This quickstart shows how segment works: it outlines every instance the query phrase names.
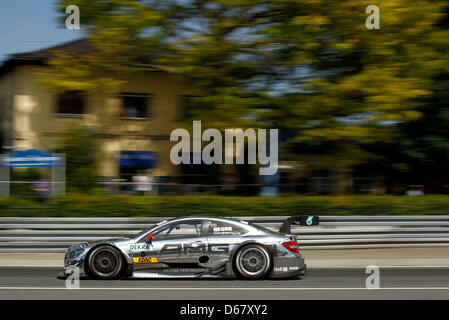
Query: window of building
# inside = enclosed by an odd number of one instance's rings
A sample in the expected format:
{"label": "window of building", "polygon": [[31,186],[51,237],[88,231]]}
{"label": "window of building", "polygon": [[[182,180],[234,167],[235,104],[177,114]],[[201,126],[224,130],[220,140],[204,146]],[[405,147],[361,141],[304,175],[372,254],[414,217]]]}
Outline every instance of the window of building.
{"label": "window of building", "polygon": [[147,119],[150,115],[149,109],[151,100],[151,96],[147,94],[133,93],[121,93],[122,106],[122,110],[121,117],[131,119]]}
{"label": "window of building", "polygon": [[64,115],[81,115],[85,114],[86,108],[86,99],[85,95],[83,91],[68,91],[63,93],[58,96],[57,105],[57,114]]}

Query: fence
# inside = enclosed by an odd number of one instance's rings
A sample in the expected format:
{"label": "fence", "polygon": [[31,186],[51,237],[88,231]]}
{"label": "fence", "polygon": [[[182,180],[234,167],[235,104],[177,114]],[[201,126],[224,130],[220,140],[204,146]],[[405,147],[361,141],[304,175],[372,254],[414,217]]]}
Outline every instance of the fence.
{"label": "fence", "polygon": [[[320,216],[320,225],[312,227],[292,226],[292,232],[297,238],[301,248],[306,249],[338,249],[400,247],[430,246],[449,245],[449,216]],[[129,237],[157,222],[171,218],[165,217],[137,218],[41,218],[9,217],[0,219],[0,252],[62,252],[72,244],[87,241],[115,237]],[[238,219],[254,223],[277,231],[281,224],[288,216],[259,216],[257,217],[235,217]]]}
{"label": "fence", "polygon": [[[147,187],[151,186],[151,190],[144,193],[148,195],[190,195],[213,194],[231,194],[254,195],[264,194],[264,188],[269,187],[272,193],[275,187],[275,193],[286,194],[302,194],[307,195],[332,194],[332,182],[330,178],[316,177],[311,177],[306,182],[284,183],[240,183],[234,182],[211,184],[189,183],[181,183],[175,179],[169,182],[159,182],[149,183]],[[5,191],[2,193],[25,198],[35,198],[38,196],[32,189],[33,185],[38,181],[14,181],[4,180],[0,182],[0,189],[11,186],[11,193]],[[111,194],[127,194],[132,195],[137,194],[135,189],[136,183],[132,182],[118,181],[97,181],[97,187],[101,192]],[[372,183],[371,179],[365,178],[354,178],[354,183],[349,184],[344,187],[348,194],[368,194],[372,193]],[[48,182],[52,190],[65,182],[58,182]]]}

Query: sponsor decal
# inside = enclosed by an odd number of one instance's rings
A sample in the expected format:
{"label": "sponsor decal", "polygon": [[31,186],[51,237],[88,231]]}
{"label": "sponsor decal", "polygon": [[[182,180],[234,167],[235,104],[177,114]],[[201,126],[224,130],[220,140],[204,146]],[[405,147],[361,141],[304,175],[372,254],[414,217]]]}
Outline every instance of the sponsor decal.
{"label": "sponsor decal", "polygon": [[289,270],[294,271],[299,270],[299,267],[295,266],[291,267],[290,266]]}
{"label": "sponsor decal", "polygon": [[214,227],[213,230],[214,235],[222,235],[233,234],[233,228],[229,226],[227,227]]}
{"label": "sponsor decal", "polygon": [[193,246],[186,244],[178,243],[180,244],[167,244],[163,246],[160,252],[161,255],[168,254],[183,254],[196,253],[200,254],[223,253],[229,253],[229,244],[209,244],[207,247],[205,243],[198,246]]}
{"label": "sponsor decal", "polygon": [[213,228],[214,232],[227,231],[232,231],[232,227],[215,227]]}
{"label": "sponsor decal", "polygon": [[156,277],[161,276],[157,273],[146,273],[138,272],[134,272],[132,276],[132,278],[141,278]]}
{"label": "sponsor decal", "polygon": [[283,272],[287,272],[289,271],[289,267],[276,267],[275,266],[274,271]]}
{"label": "sponsor decal", "polygon": [[203,272],[208,269],[200,268],[167,268],[162,270],[163,273],[196,273]]}
{"label": "sponsor decal", "polygon": [[158,259],[155,257],[133,257],[133,262],[136,263],[158,263]]}
{"label": "sponsor decal", "polygon": [[[192,245],[183,243],[176,243],[174,244],[165,244],[158,253],[162,255],[167,254],[176,255],[194,253],[202,254],[213,253],[229,253],[229,244],[209,244],[203,243],[197,246]],[[139,253],[143,256],[147,255],[156,254],[155,250],[152,250],[150,244],[129,244],[129,252],[134,253]]]}
{"label": "sponsor decal", "polygon": [[130,244],[129,247],[129,251],[132,252],[149,251],[150,249],[150,245],[145,243],[146,244]]}
{"label": "sponsor decal", "polygon": [[299,267],[297,266],[293,266],[289,267],[276,267],[275,266],[274,271],[280,272],[284,272],[295,271],[299,270]]}
{"label": "sponsor decal", "polygon": [[309,216],[306,221],[307,226],[308,225],[312,225],[313,221],[313,216]]}

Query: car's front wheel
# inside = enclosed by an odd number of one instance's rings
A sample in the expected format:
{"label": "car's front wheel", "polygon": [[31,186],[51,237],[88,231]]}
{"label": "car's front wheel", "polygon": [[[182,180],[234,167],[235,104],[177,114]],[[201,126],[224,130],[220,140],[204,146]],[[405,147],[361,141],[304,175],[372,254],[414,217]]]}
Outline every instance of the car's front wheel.
{"label": "car's front wheel", "polygon": [[87,262],[88,272],[89,276],[98,279],[104,280],[118,278],[121,274],[123,269],[124,263],[123,258],[121,254],[118,250],[113,247],[109,246],[101,246],[96,248],[89,254]]}
{"label": "car's front wheel", "polygon": [[246,279],[260,279],[266,277],[271,270],[272,262],[272,258],[270,252],[264,247],[260,245],[256,244],[251,244],[243,247],[237,252],[234,261],[234,271],[238,277]]}

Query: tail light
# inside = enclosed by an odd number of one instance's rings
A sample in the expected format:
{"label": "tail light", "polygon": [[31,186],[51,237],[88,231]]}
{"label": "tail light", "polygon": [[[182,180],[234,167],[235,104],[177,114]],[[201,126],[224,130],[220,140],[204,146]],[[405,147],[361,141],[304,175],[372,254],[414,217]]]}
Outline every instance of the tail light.
{"label": "tail light", "polygon": [[291,252],[298,254],[299,254],[299,251],[298,246],[296,241],[286,241],[288,242],[283,242],[282,244],[285,248]]}

